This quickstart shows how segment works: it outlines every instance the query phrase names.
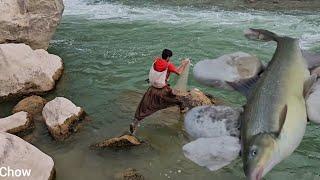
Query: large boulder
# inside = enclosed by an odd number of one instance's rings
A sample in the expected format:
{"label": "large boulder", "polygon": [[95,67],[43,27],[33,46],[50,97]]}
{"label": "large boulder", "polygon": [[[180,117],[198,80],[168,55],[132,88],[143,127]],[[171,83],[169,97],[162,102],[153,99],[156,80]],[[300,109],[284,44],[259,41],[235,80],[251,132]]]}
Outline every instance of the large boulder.
{"label": "large boulder", "polygon": [[0,0],[0,13],[1,11],[0,20],[0,43],[24,43],[30,45],[34,49],[47,49],[50,41],[61,19],[64,7],[63,0]]}
{"label": "large boulder", "polygon": [[[2,169],[2,174],[12,175],[12,173],[8,171],[9,169],[14,170],[15,177],[1,177],[4,179],[12,179],[35,180],[50,180],[54,179],[55,170],[54,169],[54,162],[52,158],[45,154],[35,147],[16,136],[6,133],[0,132],[0,167],[4,167],[6,169]],[[22,169],[25,173],[25,176],[22,175]]]}
{"label": "large boulder", "polygon": [[55,55],[50,54],[44,50],[41,49],[37,50],[33,50],[28,46],[24,44],[0,44],[0,99],[6,98],[12,96],[19,95],[23,95],[31,93],[36,93],[45,92],[50,90],[54,88],[56,79],[57,81],[62,74],[63,68],[63,64],[61,58]]}
{"label": "large boulder", "polygon": [[83,117],[85,113],[83,109],[80,107],[78,107],[69,100],[63,97],[57,97],[51,101],[46,104],[43,109],[42,114],[46,124],[52,136],[57,140],[63,140],[70,136],[74,129]]}
{"label": "large boulder", "polygon": [[25,133],[33,128],[33,122],[27,112],[18,112],[8,117],[0,119],[0,132],[5,132],[13,134],[20,134]]}
{"label": "large boulder", "polygon": [[315,123],[320,124],[320,80],[318,80],[313,86],[311,90],[311,92],[306,101],[307,110],[308,118],[310,121]]}
{"label": "large boulder", "polygon": [[200,138],[187,144],[183,146],[183,152],[186,157],[194,162],[200,166],[206,167],[212,171],[217,170],[231,163],[235,159],[239,156],[239,153],[241,148],[240,144],[239,139],[234,137],[228,136],[221,136],[223,137],[207,138]]}
{"label": "large boulder", "polygon": [[15,113],[22,111],[28,112],[32,117],[34,119],[41,119],[42,115],[41,114],[44,106],[47,102],[45,99],[39,96],[31,96],[22,100],[13,108],[12,112]]}
{"label": "large boulder", "polygon": [[205,138],[225,136],[229,136],[238,137],[240,136],[239,127],[239,118],[241,111],[242,113],[242,108],[235,108],[227,106],[218,106],[212,105],[214,106],[202,106],[196,107],[191,110],[186,114],[184,122],[185,128],[188,133],[191,137],[195,139],[203,137]]}
{"label": "large boulder", "polygon": [[263,70],[263,65],[260,60],[257,59],[257,57],[251,55],[243,52],[236,52],[236,53],[224,55],[216,59],[210,60],[204,60],[197,63],[193,69],[194,77],[197,81],[205,85],[219,88],[228,89],[232,89],[227,82],[235,82],[252,78],[259,74]]}

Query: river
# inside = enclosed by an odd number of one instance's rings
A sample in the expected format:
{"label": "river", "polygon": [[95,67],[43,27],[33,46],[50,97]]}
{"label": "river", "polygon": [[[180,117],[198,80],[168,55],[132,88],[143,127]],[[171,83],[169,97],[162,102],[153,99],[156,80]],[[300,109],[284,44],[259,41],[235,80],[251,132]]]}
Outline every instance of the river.
{"label": "river", "polygon": [[[64,75],[58,83],[56,89],[45,97],[50,100],[57,96],[64,96],[85,109],[92,121],[77,133],[64,142],[56,142],[52,139],[43,125],[38,125],[32,143],[54,159],[57,172],[57,180],[100,180],[113,179],[115,173],[122,171],[130,167],[137,168],[147,179],[158,180],[168,179],[183,180],[202,179],[229,180],[244,179],[240,158],[230,165],[216,172],[211,172],[205,168],[199,166],[185,158],[182,152],[182,146],[189,141],[183,129],[182,117],[175,111],[160,112],[146,119],[138,131],[138,136],[149,142],[149,146],[144,146],[127,150],[90,150],[88,146],[93,143],[107,138],[119,135],[127,129],[142,94],[148,86],[144,81],[147,77],[149,68],[154,57],[159,56],[163,48],[168,48],[174,51],[173,62],[178,64],[183,57],[191,58],[193,64],[204,59],[212,59],[224,54],[240,51],[248,52],[255,55],[265,63],[270,59],[275,49],[275,44],[249,41],[243,37],[243,31],[249,27],[266,28],[281,34],[293,36],[301,39],[300,43],[303,48],[320,52],[320,14],[315,12],[294,11],[278,12],[249,10],[245,11],[231,10],[224,10],[206,3],[201,6],[198,1],[191,0],[170,2],[170,1],[143,0],[133,1],[65,0],[65,9],[63,19],[50,45],[49,52],[59,55],[63,59],[65,66]],[[320,179],[320,126],[308,125],[307,132],[300,146],[290,157],[279,164],[266,176],[266,180],[281,180],[285,179],[296,180],[313,180]],[[189,88],[197,87],[235,106],[242,106],[246,101],[240,94],[202,86],[194,81],[190,70]],[[1,105],[2,111],[1,116],[9,115],[11,109],[16,102],[9,102]]]}

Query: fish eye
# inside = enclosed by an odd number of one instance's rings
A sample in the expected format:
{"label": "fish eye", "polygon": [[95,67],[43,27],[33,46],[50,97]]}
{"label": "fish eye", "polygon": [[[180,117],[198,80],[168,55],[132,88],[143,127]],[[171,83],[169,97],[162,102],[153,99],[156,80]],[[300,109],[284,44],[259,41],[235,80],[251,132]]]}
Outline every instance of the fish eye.
{"label": "fish eye", "polygon": [[250,152],[251,157],[255,157],[257,154],[257,150],[256,149],[252,149]]}

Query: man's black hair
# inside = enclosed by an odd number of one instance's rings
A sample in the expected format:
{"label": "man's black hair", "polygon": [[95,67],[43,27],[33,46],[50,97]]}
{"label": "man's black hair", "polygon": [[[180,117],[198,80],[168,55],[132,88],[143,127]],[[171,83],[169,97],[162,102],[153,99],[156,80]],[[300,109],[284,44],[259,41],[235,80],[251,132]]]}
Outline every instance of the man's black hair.
{"label": "man's black hair", "polygon": [[164,49],[162,53],[162,59],[167,59],[169,56],[169,58],[172,57],[173,54],[171,50],[167,49]]}

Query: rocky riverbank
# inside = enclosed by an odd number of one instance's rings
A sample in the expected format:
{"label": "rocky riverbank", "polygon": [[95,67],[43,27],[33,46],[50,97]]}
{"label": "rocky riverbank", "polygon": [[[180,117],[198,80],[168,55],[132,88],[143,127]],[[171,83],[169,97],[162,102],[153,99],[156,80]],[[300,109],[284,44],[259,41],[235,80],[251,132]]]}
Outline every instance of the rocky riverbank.
{"label": "rocky riverbank", "polygon": [[295,10],[314,11],[319,11],[320,7],[320,1],[316,0],[245,0],[245,2],[241,3],[238,4],[240,5],[235,5],[235,7],[241,7],[240,4],[244,4],[242,6],[244,7],[256,9],[268,10],[272,10],[276,11],[281,10],[279,11],[288,10]]}
{"label": "rocky riverbank", "polygon": [[[200,4],[198,0],[188,0],[184,1],[174,0],[168,0],[162,1],[158,0],[156,1],[162,4],[165,3],[174,6],[189,6],[205,8],[218,7],[225,9],[232,10],[238,10],[253,9],[260,10],[279,11],[294,10],[315,11],[319,11],[320,7],[320,1],[316,0],[202,0]],[[127,3],[129,2],[124,2]]]}
{"label": "rocky riverbank", "polygon": [[[0,2],[0,98],[0,102],[18,98],[22,96],[45,93],[55,88],[56,82],[62,75],[63,71],[63,63],[61,58],[57,55],[51,54],[46,51],[50,41],[61,19],[64,8],[63,1],[59,0],[52,1],[46,0],[33,1],[29,0],[4,0]],[[4,118],[0,118],[0,166],[15,169],[29,169],[29,175],[22,175],[20,171],[15,171],[15,174],[10,176],[18,177],[23,176],[23,179],[42,180],[51,180],[55,178],[55,167],[54,160],[31,144],[30,144],[17,136],[24,137],[30,134],[34,131],[35,127],[34,119],[43,119],[39,115],[47,101],[38,96],[33,96],[21,101],[12,111],[14,114]],[[52,114],[45,113],[45,119],[49,118],[54,119]],[[48,112],[53,108],[47,109]],[[68,118],[68,114],[64,117]]]}

